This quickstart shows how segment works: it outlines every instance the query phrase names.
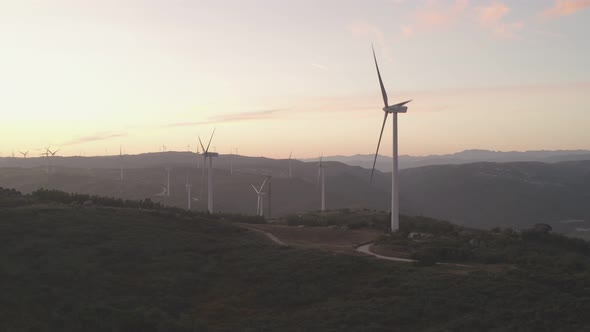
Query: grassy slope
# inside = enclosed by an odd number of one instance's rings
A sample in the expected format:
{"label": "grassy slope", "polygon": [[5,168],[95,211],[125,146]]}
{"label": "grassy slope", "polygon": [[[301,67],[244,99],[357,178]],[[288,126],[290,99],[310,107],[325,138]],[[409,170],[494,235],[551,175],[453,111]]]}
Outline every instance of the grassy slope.
{"label": "grassy slope", "polygon": [[176,217],[165,212],[106,208],[84,208],[59,205],[0,208],[0,331],[35,331],[351,331],[425,330],[430,331],[526,328],[539,331],[570,330],[590,327],[590,320],[586,314],[590,306],[590,279],[580,274],[543,274],[519,269],[498,274],[476,272],[464,275],[451,274],[439,267],[420,267],[384,262],[366,258],[278,248],[260,236],[230,225],[192,217]]}

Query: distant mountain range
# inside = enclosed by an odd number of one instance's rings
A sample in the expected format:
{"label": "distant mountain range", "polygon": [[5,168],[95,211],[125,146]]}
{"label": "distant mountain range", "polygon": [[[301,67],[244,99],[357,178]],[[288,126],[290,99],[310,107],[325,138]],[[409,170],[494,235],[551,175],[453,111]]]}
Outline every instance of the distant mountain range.
{"label": "distant mountain range", "polygon": [[[590,150],[565,150],[547,151],[543,150],[537,151],[512,151],[506,152],[474,149],[445,155],[414,156],[404,155],[399,157],[400,169],[434,165],[461,164],[480,162],[519,162],[534,161],[551,163],[563,161],[590,160]],[[322,158],[327,161],[336,161],[355,166],[371,169],[373,164],[374,155],[368,154],[359,154],[350,156],[327,156]],[[386,172],[391,172],[392,164],[392,158],[387,156],[379,155],[377,160],[376,169]],[[318,158],[302,159],[307,162],[313,161],[317,162]]]}
{"label": "distant mountain range", "polygon": [[[403,169],[400,173],[400,205],[403,214],[428,216],[451,221],[470,227],[489,228],[496,226],[522,228],[541,222],[551,224],[557,231],[579,235],[590,235],[590,160],[558,162],[559,158],[583,158],[583,153],[531,152],[525,154],[553,162],[481,162],[456,165],[435,165]],[[149,198],[169,205],[185,207],[187,198],[185,188],[187,177],[192,185],[193,209],[204,210],[206,206],[206,183],[203,171],[197,168],[198,155],[186,152],[164,152],[138,155],[103,157],[0,158],[0,187],[13,188],[27,192],[43,187],[67,191],[135,199]],[[265,207],[271,206],[273,217],[316,210],[321,206],[317,182],[317,163],[292,160],[293,179],[288,177],[289,160],[223,155],[214,160],[214,206],[218,211],[254,214],[256,207],[256,195],[250,184],[260,184],[266,175],[272,175],[272,203],[265,202]],[[369,183],[370,170],[359,166],[351,166],[337,161],[326,161],[327,209],[339,208],[390,210],[390,173],[377,171],[373,183]],[[172,195],[168,198],[154,196],[161,191],[165,176],[164,167],[171,167]],[[482,158],[487,152],[466,151],[457,155],[474,158]],[[119,165],[124,167],[124,181],[119,180]],[[46,176],[47,165],[56,170],[54,175]],[[510,153],[491,153],[507,157]],[[523,157],[517,153],[513,158]]]}

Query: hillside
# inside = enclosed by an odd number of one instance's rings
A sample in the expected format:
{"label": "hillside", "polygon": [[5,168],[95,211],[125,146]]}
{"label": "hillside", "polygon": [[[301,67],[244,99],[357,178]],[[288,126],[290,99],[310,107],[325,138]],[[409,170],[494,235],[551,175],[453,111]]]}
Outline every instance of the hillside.
{"label": "hillside", "polygon": [[577,235],[585,236],[584,229],[590,225],[590,161],[551,163],[479,163],[460,165],[433,166],[403,170],[401,180],[401,193],[402,207],[408,214],[430,216],[469,226],[483,228],[491,228],[495,226],[525,228],[536,223],[549,223],[558,231],[575,233],[578,229]]}
{"label": "hillside", "polygon": [[[506,227],[525,228],[539,222],[551,224],[556,231],[586,237],[590,234],[590,172],[590,160],[553,163],[526,162],[516,163],[477,163],[458,165],[440,165],[407,169],[400,171],[400,203],[402,214],[419,215],[448,220],[464,225],[481,228]],[[79,168],[54,166],[55,173],[48,177],[44,167],[28,168],[22,167],[0,168],[0,185],[27,193],[42,187],[67,191],[134,199],[148,198],[163,204],[185,208],[187,204],[186,182],[188,175],[192,188],[192,210],[203,211],[206,207],[207,182],[202,169],[194,165],[171,165],[171,197],[157,196],[165,182],[165,165],[150,167],[124,169],[125,181],[119,181],[119,168]],[[272,174],[272,191],[271,202],[265,201],[266,216],[271,208],[272,217],[283,217],[289,214],[302,213],[320,209],[320,194],[317,184],[317,163],[293,162],[293,178],[287,177],[288,161],[263,158],[244,158],[241,163],[235,162],[232,175],[221,159],[215,159],[214,180],[214,206],[216,211],[250,214],[255,214],[257,197],[250,184],[260,185],[267,174]],[[326,162],[327,209],[352,209],[389,210],[390,198],[390,174],[376,172],[373,184],[369,183],[370,170],[337,162]]]}
{"label": "hillside", "polygon": [[110,200],[97,199],[94,205],[62,204],[36,195],[24,197],[10,191],[0,190],[0,306],[0,329],[22,331],[50,330],[69,331],[369,331],[391,331],[392,327],[401,331],[436,331],[513,330],[560,331],[583,330],[590,327],[586,313],[590,307],[590,287],[587,268],[557,273],[546,271],[542,266],[494,272],[482,271],[455,273],[444,267],[424,267],[378,261],[371,258],[331,254],[318,251],[276,247],[261,236],[228,223],[201,215],[166,209],[119,208],[101,204]]}

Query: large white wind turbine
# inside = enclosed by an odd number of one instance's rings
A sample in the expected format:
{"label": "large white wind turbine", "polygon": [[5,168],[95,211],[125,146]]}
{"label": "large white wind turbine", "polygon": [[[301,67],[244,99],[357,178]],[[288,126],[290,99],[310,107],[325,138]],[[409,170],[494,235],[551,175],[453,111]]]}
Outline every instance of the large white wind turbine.
{"label": "large white wind turbine", "polygon": [[215,132],[215,128],[211,135],[210,139],[206,148],[204,146],[199,136],[199,144],[200,144],[203,151],[204,161],[204,165],[206,164],[207,158],[209,159],[208,170],[208,209],[209,213],[213,213],[213,176],[212,163],[212,159],[219,156],[219,154],[215,152],[209,152],[210,145]]}
{"label": "large white wind turbine", "polygon": [[318,176],[317,181],[318,179],[318,184],[319,186],[321,180],[321,211],[325,213],[325,167],[326,167],[323,162],[323,156],[321,156],[319,160],[318,169]]}
{"label": "large white wind turbine", "polygon": [[391,209],[391,230],[396,231],[399,227],[399,200],[398,177],[398,117],[398,113],[406,113],[408,108],[405,105],[411,101],[411,100],[389,106],[388,102],[388,98],[380,73],[374,49],[373,47],[373,55],[384,104],[383,110],[384,112],[384,118],[375,155],[371,176],[371,182],[374,174],[376,162],[383,133],[388,115],[391,113],[393,118],[393,155],[392,178]]}
{"label": "large white wind turbine", "polygon": [[251,185],[254,191],[256,192],[257,196],[257,210],[256,214],[259,216],[264,216],[263,201],[263,196],[265,195],[264,188],[265,185],[268,179],[266,176],[262,184],[258,190],[253,184]]}

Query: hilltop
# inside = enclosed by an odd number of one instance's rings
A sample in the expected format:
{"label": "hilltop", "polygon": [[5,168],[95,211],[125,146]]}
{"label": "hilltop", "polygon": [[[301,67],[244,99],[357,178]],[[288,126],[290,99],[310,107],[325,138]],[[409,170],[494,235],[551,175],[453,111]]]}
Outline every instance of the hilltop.
{"label": "hilltop", "polygon": [[[399,165],[400,169],[411,168],[435,165],[460,164],[484,162],[510,163],[513,162],[542,162],[551,163],[565,161],[590,160],[590,150],[563,150],[515,151],[496,151],[477,149],[472,149],[450,154],[419,156],[403,155],[399,156]],[[353,166],[359,166],[364,168],[371,169],[373,164],[374,154],[358,154],[349,156],[327,156],[322,158],[327,161],[338,161]],[[385,172],[391,172],[392,164],[392,158],[388,156],[379,155],[376,169]],[[317,158],[302,159],[308,162],[316,162]]]}

